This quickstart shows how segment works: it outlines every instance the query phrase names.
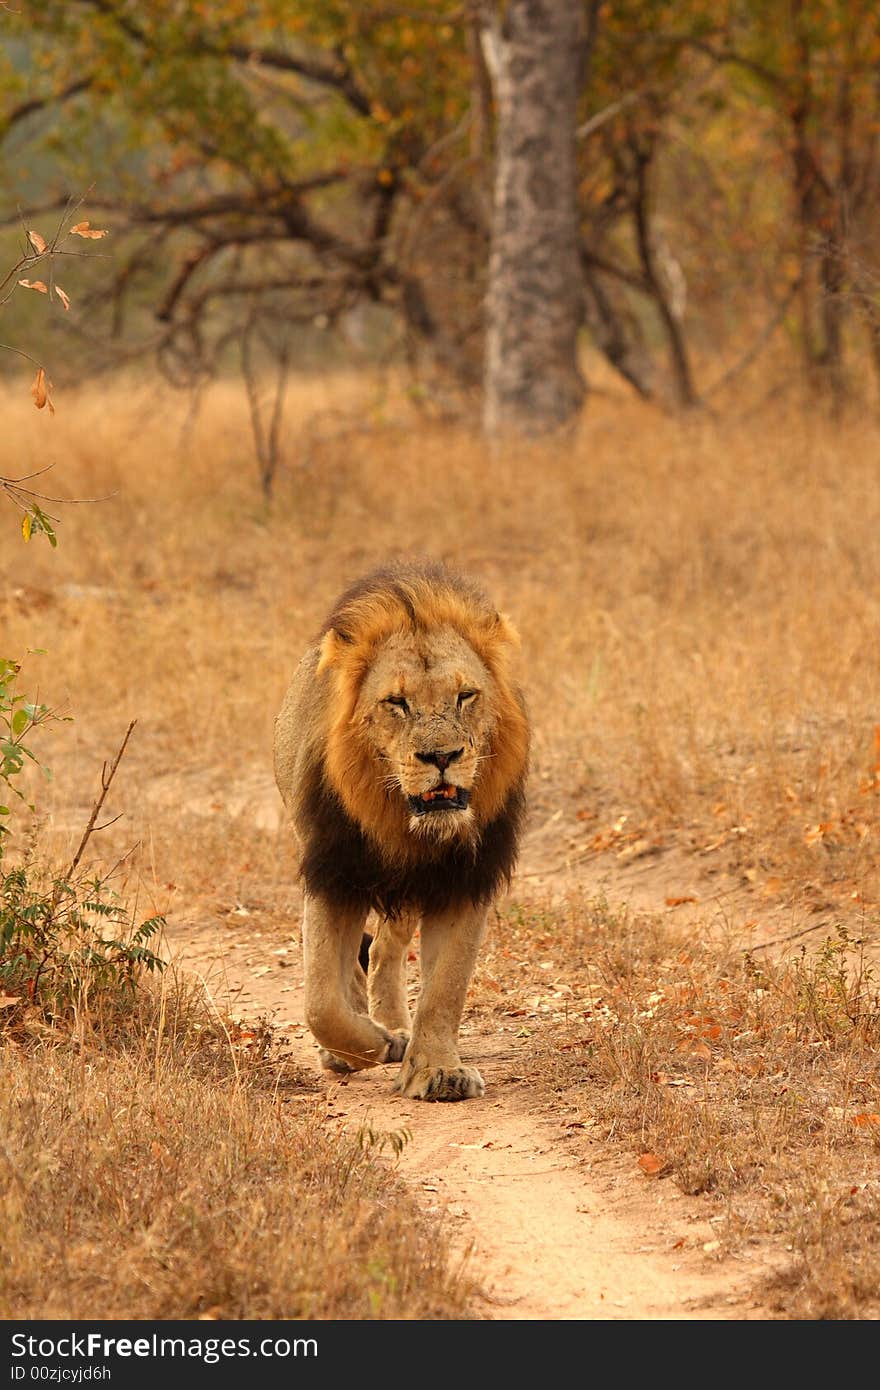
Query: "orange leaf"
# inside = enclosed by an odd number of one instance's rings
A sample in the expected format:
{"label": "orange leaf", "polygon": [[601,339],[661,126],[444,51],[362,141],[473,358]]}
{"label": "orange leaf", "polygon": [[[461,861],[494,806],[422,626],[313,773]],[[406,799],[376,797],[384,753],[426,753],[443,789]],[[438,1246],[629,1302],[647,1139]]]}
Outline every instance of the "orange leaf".
{"label": "orange leaf", "polygon": [[46,377],[45,370],[40,367],[32,384],[31,391],[36,408],[41,409],[48,405],[50,413],[55,414],[55,409],[50,397],[51,384]]}
{"label": "orange leaf", "polygon": [[68,296],[64,290],[56,284],[54,287],[56,295],[60,300],[66,312],[69,311],[70,305],[70,301]]}
{"label": "orange leaf", "polygon": [[27,237],[33,248],[36,252],[41,253],[46,252],[48,248],[46,241],[39,233],[30,229],[27,232]]}
{"label": "orange leaf", "polygon": [[711,1060],[712,1055],[708,1046],[704,1043],[700,1042],[695,1044],[690,1051],[691,1056],[706,1060]]}
{"label": "orange leaf", "polygon": [[658,1174],[665,1166],[664,1160],[654,1153],[644,1153],[639,1157],[638,1162],[639,1166],[646,1175],[652,1176]]}
{"label": "orange leaf", "polygon": [[90,221],[83,221],[70,228],[70,233],[88,239],[99,239],[104,237],[108,234],[107,230],[90,229]]}
{"label": "orange leaf", "polygon": [[22,286],[39,292],[44,294],[48,294],[48,287],[42,280],[32,281],[23,277],[17,282]]}
{"label": "orange leaf", "polygon": [[867,1126],[875,1126],[880,1125],[880,1114],[873,1112],[863,1112],[852,1117],[852,1123],[860,1127]]}
{"label": "orange leaf", "polygon": [[700,900],[696,896],[690,895],[685,895],[681,896],[667,896],[665,900],[666,906],[673,908],[685,904],[696,903]]}

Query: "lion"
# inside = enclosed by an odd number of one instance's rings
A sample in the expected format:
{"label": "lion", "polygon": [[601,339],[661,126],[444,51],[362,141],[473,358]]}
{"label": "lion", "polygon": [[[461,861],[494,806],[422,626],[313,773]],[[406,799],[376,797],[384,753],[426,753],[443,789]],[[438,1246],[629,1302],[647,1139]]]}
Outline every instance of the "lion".
{"label": "lion", "polygon": [[[474,583],[433,562],[385,567],[363,577],[341,596],[297,669],[275,723],[275,776],[299,842],[304,893],[303,936],[306,1020],[327,1067],[351,1072],[381,1063],[402,1062],[393,1090],[414,1100],[455,1101],[484,1095],[484,1082],[477,1068],[462,1064],[458,1046],[459,1023],[490,906],[513,872],[523,817],[530,728],[521,692],[510,674],[511,655],[519,642],[514,628]],[[406,991],[407,948],[420,926],[421,989],[412,1021]],[[371,909],[379,922],[371,938],[364,930]]]}

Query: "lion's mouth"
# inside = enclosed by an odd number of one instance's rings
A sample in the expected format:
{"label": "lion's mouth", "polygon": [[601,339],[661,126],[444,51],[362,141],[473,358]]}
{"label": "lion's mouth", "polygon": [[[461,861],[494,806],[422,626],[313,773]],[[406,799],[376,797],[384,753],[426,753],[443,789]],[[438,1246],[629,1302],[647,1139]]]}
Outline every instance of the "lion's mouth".
{"label": "lion's mouth", "polygon": [[460,811],[467,809],[471,792],[466,788],[445,784],[440,784],[420,794],[408,797],[411,810],[415,815],[423,815],[437,812]]}

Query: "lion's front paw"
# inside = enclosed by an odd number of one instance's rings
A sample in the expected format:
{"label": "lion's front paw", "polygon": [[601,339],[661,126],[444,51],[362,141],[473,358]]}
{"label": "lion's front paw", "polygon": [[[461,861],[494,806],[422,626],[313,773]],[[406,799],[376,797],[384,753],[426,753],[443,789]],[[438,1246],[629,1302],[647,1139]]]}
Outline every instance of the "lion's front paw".
{"label": "lion's front paw", "polygon": [[475,1068],[462,1065],[450,1066],[436,1066],[405,1061],[393,1087],[395,1092],[411,1099],[434,1101],[456,1101],[484,1096],[485,1088],[481,1075]]}

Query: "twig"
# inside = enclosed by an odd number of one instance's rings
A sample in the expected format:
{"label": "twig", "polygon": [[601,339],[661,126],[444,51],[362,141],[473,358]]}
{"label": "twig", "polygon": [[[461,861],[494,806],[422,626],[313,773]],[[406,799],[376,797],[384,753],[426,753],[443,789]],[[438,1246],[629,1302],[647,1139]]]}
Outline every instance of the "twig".
{"label": "twig", "polygon": [[109,493],[91,497],[84,497],[66,498],[43,493],[21,486],[25,482],[50,470],[56,465],[53,463],[35,473],[16,478],[0,475],[0,487],[5,488],[10,495],[18,494],[57,504],[69,505],[86,504],[92,504],[109,500],[118,495],[117,489]]}
{"label": "twig", "polygon": [[709,398],[720,390],[755,361],[773,336],[781,323],[801,285],[801,277],[800,276],[789,286],[786,294],[753,343],[739,359],[719,376],[704,392],[704,398]]}
{"label": "twig", "polygon": [[585,139],[612,119],[623,110],[644,99],[645,94],[641,92],[629,92],[610,104],[589,118],[575,130],[575,135],[578,140]]}
{"label": "twig", "polygon": [[828,921],[822,922],[787,935],[773,939],[755,946],[743,948],[743,952],[750,955],[757,951],[763,950],[775,945],[794,940],[811,933],[828,927]]}
{"label": "twig", "polygon": [[93,832],[108,792],[133,730],[137,721],[131,721],[118,750],[111,764],[103,763],[101,778],[101,791],[94,804],[87,824],[71,863],[56,888],[52,902],[53,909],[57,906],[62,890],[61,885],[68,882],[76,871],[87,844]]}

